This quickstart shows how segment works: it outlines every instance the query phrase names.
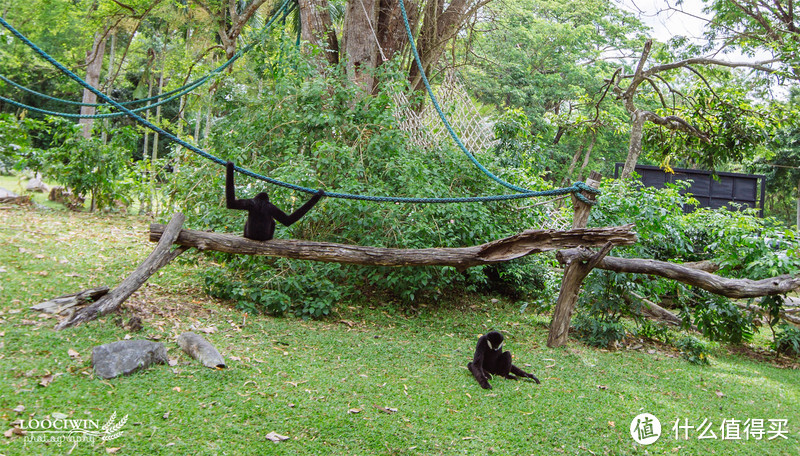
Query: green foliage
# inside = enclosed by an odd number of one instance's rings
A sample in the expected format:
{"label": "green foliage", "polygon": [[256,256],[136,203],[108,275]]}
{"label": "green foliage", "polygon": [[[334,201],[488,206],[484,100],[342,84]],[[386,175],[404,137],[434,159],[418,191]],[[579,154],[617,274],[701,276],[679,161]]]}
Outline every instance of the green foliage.
{"label": "green foliage", "polygon": [[534,255],[506,262],[498,263],[482,268],[485,279],[482,289],[495,292],[515,300],[528,299],[535,299],[547,304],[538,308],[538,312],[545,312],[552,304],[552,299],[557,294],[561,276],[556,271],[557,263],[553,257],[545,254]]}
{"label": "green foliage", "polygon": [[[318,318],[328,315],[333,307],[342,297],[342,290],[335,282],[342,278],[341,265],[333,263],[320,265],[307,262],[292,262],[282,259],[276,260],[273,269],[256,268],[246,262],[235,262],[236,256],[224,255],[237,264],[227,264],[222,268],[211,269],[203,272],[205,291],[212,296],[234,301],[237,308],[252,313],[268,312],[274,315],[282,315],[289,313],[302,318]],[[264,277],[265,274],[275,273],[283,272],[281,277]],[[295,270],[302,267],[306,270]]]}
{"label": "green foliage", "polygon": [[492,148],[493,152],[499,157],[500,163],[506,166],[520,166],[524,164],[528,164],[540,169],[544,165],[542,161],[543,155],[535,142],[535,138],[530,132],[530,121],[522,109],[506,109],[504,113],[495,120],[494,131],[496,143]]}
{"label": "green foliage", "polygon": [[[337,70],[320,75],[314,62],[288,47],[281,55],[285,68],[262,92],[242,91],[242,86],[221,85],[222,106],[228,114],[215,125],[207,146],[212,153],[270,177],[308,187],[348,193],[399,196],[455,196],[492,194],[502,192],[449,143],[424,150],[416,149],[398,126],[392,112],[397,109],[390,94],[406,85],[395,63],[382,65],[380,79],[384,83],[369,97]],[[473,204],[424,205],[379,203],[340,199],[325,199],[299,223],[286,230],[279,226],[276,237],[312,238],[316,240],[395,248],[460,247],[480,244],[539,224],[542,213],[539,208],[516,210],[525,201]],[[402,268],[351,266],[335,281],[343,297],[368,288],[405,301],[438,300],[450,290],[476,290],[488,282],[481,268],[471,268],[463,273],[448,267]],[[240,232],[245,214],[224,209],[222,169],[192,155],[181,153],[169,186],[173,205],[187,213],[187,225],[198,228]],[[253,271],[235,279],[246,284],[245,289],[266,287],[289,296],[293,304],[313,295],[312,286],[304,284],[289,291],[280,283],[290,276],[306,275],[309,284],[332,273],[327,269],[302,266],[300,261],[265,262],[261,259],[244,257],[226,259],[225,272]],[[251,197],[258,191],[269,191],[271,201],[286,212],[300,206],[309,196],[237,175],[237,197]],[[529,188],[546,188],[542,180],[528,168],[503,167],[488,155],[480,159],[504,178]],[[320,291],[308,315],[321,316],[336,302],[332,293]],[[282,306],[265,304],[259,306],[282,314]],[[509,276],[526,275],[518,269]]]}
{"label": "green foliage", "polygon": [[682,357],[693,364],[702,365],[710,365],[710,350],[707,344],[693,336],[687,335],[675,341],[675,345],[681,352]]}
{"label": "green foliage", "polygon": [[606,348],[615,343],[622,340],[626,334],[626,329],[618,317],[612,317],[598,318],[582,313],[577,315],[573,321],[573,325],[579,339],[592,346]]}
{"label": "green foliage", "polygon": [[751,340],[754,334],[754,324],[752,316],[745,313],[729,299],[706,293],[698,293],[706,298],[699,301],[694,313],[695,323],[705,336],[713,341],[728,342],[737,344]]}
{"label": "green foliage", "polygon": [[[670,185],[662,189],[643,187],[634,181],[629,182],[608,180],[603,182],[599,204],[592,212],[590,224],[597,226],[612,226],[635,222],[639,241],[636,245],[615,249],[615,255],[682,263],[703,260],[709,260],[720,265],[719,275],[757,280],[784,274],[796,274],[800,267],[800,245],[794,233],[768,219],[757,218],[750,212],[702,209],[686,214],[682,208],[694,203],[691,197],[680,194],[681,185]],[[730,300],[668,280],[637,277],[595,270],[586,280],[581,300],[582,310],[592,316],[637,315],[636,309],[630,309],[631,296],[638,295],[656,302],[669,301],[681,312],[685,323],[693,321],[710,340],[740,343],[751,339],[755,328],[754,319]],[[766,300],[763,304],[770,310],[773,325],[783,302]]]}
{"label": "green foliage", "polygon": [[777,352],[794,357],[800,357],[800,330],[796,327],[786,324],[779,326],[772,345]]}
{"label": "green foliage", "polygon": [[678,116],[705,134],[705,138],[650,123],[647,124],[644,144],[647,156],[654,158],[658,163],[669,163],[673,158],[703,169],[723,169],[725,165],[754,159],[764,148],[770,145],[775,128],[780,122],[773,114],[774,110],[759,102],[754,102],[743,81],[737,81],[734,75],[716,68],[701,69],[714,83],[714,88],[709,87],[707,80],[698,81],[685,89],[685,98],[682,104],[656,109],[656,113],[663,117]]}
{"label": "green foliage", "polygon": [[125,198],[119,183],[128,173],[131,151],[136,140],[136,134],[133,128],[120,128],[112,132],[109,140],[106,144],[98,137],[84,138],[80,133],[80,126],[61,119],[52,118],[46,128],[53,140],[51,147],[37,151],[24,163],[29,167],[42,171],[45,175],[70,189],[77,195],[86,195],[91,194],[94,207],[101,208],[111,205],[117,198]]}
{"label": "green foliage", "polygon": [[27,156],[33,153],[35,149],[32,147],[30,133],[31,131],[41,127],[41,122],[28,118],[19,118],[11,114],[0,113],[0,172],[4,173],[8,172]]}
{"label": "green foliage", "polygon": [[635,330],[635,335],[638,336],[650,339],[659,340],[669,344],[671,339],[669,327],[666,323],[653,321],[648,319],[643,318],[638,321],[638,326]]}

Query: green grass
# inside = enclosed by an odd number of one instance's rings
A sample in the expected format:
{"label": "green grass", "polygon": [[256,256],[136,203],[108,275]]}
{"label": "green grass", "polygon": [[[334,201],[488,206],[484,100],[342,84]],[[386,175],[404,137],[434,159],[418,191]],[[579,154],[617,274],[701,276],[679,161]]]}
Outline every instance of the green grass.
{"label": "green grass", "polygon": [[[196,256],[168,265],[126,303],[123,313],[60,332],[53,332],[54,319],[27,310],[30,305],[51,297],[99,285],[116,285],[153,249],[146,236],[148,219],[1,208],[0,219],[0,413],[7,430],[15,420],[44,419],[55,412],[105,423],[113,412],[128,418],[123,435],[109,442],[66,444],[26,443],[21,437],[1,438],[0,454],[106,454],[103,447],[120,449],[114,454],[281,454],[406,455],[465,454],[651,454],[792,455],[800,453],[800,385],[798,372],[729,354],[726,346],[715,348],[711,366],[699,367],[684,361],[672,350],[646,345],[644,350],[597,351],[572,340],[565,349],[546,348],[548,317],[519,312],[518,304],[472,296],[457,304],[440,305],[420,303],[413,307],[373,301],[340,303],[336,315],[321,321],[246,315],[227,304],[204,297],[194,272],[208,260]],[[131,336],[164,341],[175,366],[157,366],[131,376],[104,381],[91,375],[91,347],[125,338],[127,332],[114,321],[142,315],[145,328]],[[543,384],[494,378],[492,391],[482,390],[466,370],[477,336],[490,328],[504,330],[515,361],[538,375]],[[788,419],[789,439],[737,441],[719,439],[722,419]],[[229,369],[217,371],[202,367],[178,350],[173,338],[185,330],[215,327],[206,337],[225,355]],[[634,443],[628,431],[633,417],[646,411],[662,419],[663,436],[647,448]],[[705,418],[712,421],[717,440],[676,440],[670,428],[678,418],[698,427]],[[290,438],[275,444],[264,437],[272,431]],[[53,382],[41,387],[41,380],[53,374]]]}

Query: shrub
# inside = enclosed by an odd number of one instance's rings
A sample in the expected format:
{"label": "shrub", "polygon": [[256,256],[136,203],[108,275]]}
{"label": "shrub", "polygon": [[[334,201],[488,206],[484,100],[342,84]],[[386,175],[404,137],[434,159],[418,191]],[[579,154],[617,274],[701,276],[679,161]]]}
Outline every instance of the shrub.
{"label": "shrub", "polygon": [[[720,265],[719,274],[727,277],[761,279],[782,274],[796,274],[800,269],[800,244],[795,234],[769,219],[764,220],[747,211],[737,212],[721,209],[699,209],[689,214],[683,212],[683,206],[697,203],[689,196],[679,194],[684,184],[668,185],[662,189],[644,187],[637,181],[605,180],[602,185],[603,194],[599,198],[599,204],[591,213],[590,225],[607,226],[635,223],[639,241],[636,245],[616,248],[613,253],[617,256],[647,258],[680,263],[704,260],[709,260]],[[635,294],[659,303],[666,297],[671,298],[687,323],[693,319],[700,330],[711,340],[738,343],[750,340],[754,332],[753,317],[742,311],[730,300],[670,280],[635,277],[607,272],[593,272],[585,281],[583,306],[623,306],[612,311],[618,313],[635,315],[635,309],[627,309],[627,301]],[[769,305],[771,315],[777,315],[783,302]]]}
{"label": "shrub", "polygon": [[[500,194],[503,190],[484,176],[462,153],[446,142],[420,151],[399,128],[392,113],[397,108],[390,94],[403,88],[405,78],[390,62],[382,66],[378,80],[383,81],[373,96],[367,96],[340,71],[322,73],[300,53],[286,49],[284,69],[263,92],[231,90],[219,104],[227,113],[219,120],[207,142],[210,153],[281,181],[344,193],[420,197]],[[208,292],[244,301],[243,305],[277,313],[292,312],[310,316],[326,315],[337,300],[365,288],[387,292],[401,301],[435,300],[448,295],[448,291],[466,292],[506,285],[515,290],[539,289],[538,263],[525,261],[493,271],[500,283],[490,284],[482,266],[461,272],[451,267],[424,267],[416,268],[307,266],[303,261],[265,261],[261,258],[225,258],[223,270],[208,280]],[[394,204],[341,199],[323,199],[301,222],[288,229],[279,228],[275,237],[311,238],[322,241],[396,248],[461,247],[479,244],[540,225],[543,208],[516,209],[526,201],[448,204]],[[181,152],[171,182],[172,204],[187,215],[187,227],[240,233],[244,214],[224,209],[223,170],[194,155]],[[250,197],[258,191],[269,191],[271,201],[287,212],[303,203],[309,196],[241,176],[237,176],[240,197]],[[479,157],[497,174],[529,189],[547,188],[543,180],[526,169],[501,167],[493,153]],[[534,280],[534,287],[523,282]]]}
{"label": "shrub", "polygon": [[677,340],[675,345],[681,352],[682,357],[691,363],[699,365],[706,365],[710,364],[709,357],[710,353],[708,345],[704,342],[692,336],[687,335]]}
{"label": "shrub", "polygon": [[625,328],[618,318],[613,317],[597,318],[583,313],[577,315],[573,321],[573,325],[579,339],[592,346],[606,348],[615,342],[620,341],[625,337],[626,333]]}
{"label": "shrub", "polygon": [[775,335],[773,343],[773,348],[779,353],[794,357],[800,357],[800,329],[790,325],[784,324],[779,327]]}

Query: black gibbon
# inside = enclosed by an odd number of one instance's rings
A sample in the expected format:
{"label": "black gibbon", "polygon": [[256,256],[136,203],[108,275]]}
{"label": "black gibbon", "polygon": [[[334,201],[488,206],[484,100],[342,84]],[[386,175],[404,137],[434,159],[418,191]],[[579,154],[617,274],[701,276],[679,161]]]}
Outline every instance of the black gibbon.
{"label": "black gibbon", "polygon": [[270,202],[267,193],[261,192],[251,199],[236,199],[234,183],[234,166],[233,162],[227,162],[226,177],[226,205],[228,209],[244,210],[248,211],[248,217],[244,229],[244,237],[254,240],[265,241],[273,238],[275,227],[275,220],[286,226],[290,226],[304,216],[320,199],[325,194],[323,190],[319,190],[311,199],[298,209],[289,215],[286,214]]}
{"label": "black gibbon", "polygon": [[482,388],[491,390],[491,386],[488,382],[492,375],[497,375],[509,379],[515,380],[519,377],[530,378],[538,384],[541,382],[534,375],[526,372],[512,364],[512,357],[509,351],[503,352],[502,349],[504,341],[504,336],[500,333],[496,331],[492,331],[479,338],[475,351],[473,362],[468,363],[468,368],[472,373]]}

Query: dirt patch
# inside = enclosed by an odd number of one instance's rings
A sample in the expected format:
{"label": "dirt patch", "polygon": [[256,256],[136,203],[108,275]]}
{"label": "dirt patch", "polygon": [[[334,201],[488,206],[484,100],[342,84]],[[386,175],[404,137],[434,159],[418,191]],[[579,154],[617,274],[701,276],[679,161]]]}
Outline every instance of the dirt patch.
{"label": "dirt patch", "polygon": [[727,346],[727,352],[732,355],[742,356],[761,363],[767,363],[779,368],[786,369],[800,369],[800,360],[780,354],[776,354],[775,352],[762,347],[746,345]]}

